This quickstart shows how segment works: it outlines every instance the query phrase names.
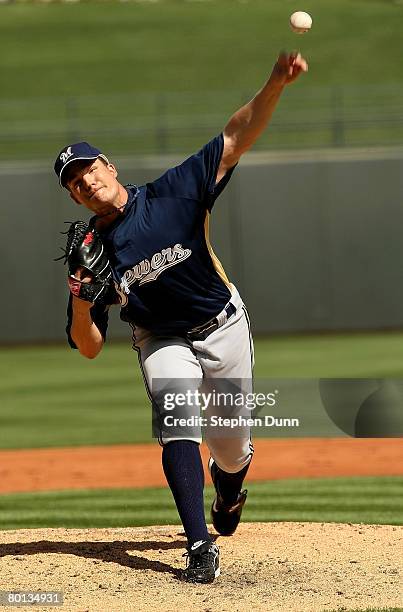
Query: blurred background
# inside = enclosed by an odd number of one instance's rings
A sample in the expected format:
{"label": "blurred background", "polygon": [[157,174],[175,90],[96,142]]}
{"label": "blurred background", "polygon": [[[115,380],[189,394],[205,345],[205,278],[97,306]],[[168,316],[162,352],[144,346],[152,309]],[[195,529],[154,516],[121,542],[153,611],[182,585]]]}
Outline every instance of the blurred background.
{"label": "blurred background", "polygon": [[[213,211],[211,241],[231,280],[237,285],[249,309],[256,340],[256,376],[301,376],[401,376],[403,360],[403,294],[402,272],[403,250],[403,45],[401,33],[402,0],[307,0],[302,7],[293,0],[182,0],[27,2],[1,0],[0,7],[0,170],[2,190],[0,254],[5,277],[0,305],[0,396],[4,414],[0,445],[42,446],[45,437],[48,444],[148,440],[148,406],[135,358],[131,351],[129,327],[119,321],[118,308],[111,316],[108,347],[94,363],[82,359],[65,345],[66,269],[54,260],[64,243],[64,222],[87,217],[58,186],[52,164],[62,146],[85,139],[104,151],[120,170],[120,180],[142,184],[159,176],[165,169],[189,156],[222,130],[231,113],[252,97],[268,77],[280,49],[299,49],[309,62],[309,72],[286,89],[267,132],[244,158]],[[291,13],[302,8],[313,16],[313,30],[302,36],[292,33],[288,21]],[[81,429],[77,429],[69,392],[74,385],[88,404]],[[86,390],[90,379],[102,391],[100,399]],[[39,414],[53,429],[39,432]],[[22,434],[19,429],[22,417],[31,424]],[[136,418],[132,401],[141,406]],[[94,435],[94,414],[100,427]],[[135,419],[144,412],[141,428]],[[67,436],[66,422],[73,424]]]}

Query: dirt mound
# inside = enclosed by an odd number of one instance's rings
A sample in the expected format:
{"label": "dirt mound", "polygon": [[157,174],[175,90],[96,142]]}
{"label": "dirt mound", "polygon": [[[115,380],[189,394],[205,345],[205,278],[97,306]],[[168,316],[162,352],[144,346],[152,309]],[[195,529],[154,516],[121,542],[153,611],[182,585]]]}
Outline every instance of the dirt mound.
{"label": "dirt mound", "polygon": [[[121,612],[146,609],[152,611],[165,612],[185,609],[200,612],[253,612],[257,611],[290,612],[341,610],[372,607],[396,607],[403,604],[401,585],[403,569],[402,557],[403,527],[362,525],[290,523],[241,524],[236,535],[230,538],[218,538],[221,554],[222,575],[211,585],[191,585],[180,581],[185,539],[178,526],[113,529],[88,529],[82,530],[48,529],[5,531],[0,534],[0,590],[55,590],[64,592],[64,606],[60,608],[33,608],[37,610],[57,610],[101,612]],[[16,610],[5,606],[4,610]]]}

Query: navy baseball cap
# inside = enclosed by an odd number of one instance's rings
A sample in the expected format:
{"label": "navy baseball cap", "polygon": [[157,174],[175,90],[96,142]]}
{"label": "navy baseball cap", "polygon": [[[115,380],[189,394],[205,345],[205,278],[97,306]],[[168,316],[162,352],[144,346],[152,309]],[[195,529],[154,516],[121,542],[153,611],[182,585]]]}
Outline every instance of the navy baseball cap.
{"label": "navy baseball cap", "polygon": [[103,159],[106,163],[110,163],[106,156],[101,153],[98,149],[86,142],[79,142],[65,147],[59,154],[54,165],[55,172],[59,179],[59,183],[62,187],[66,187],[63,178],[63,173],[67,166],[76,160],[93,160],[99,157]]}

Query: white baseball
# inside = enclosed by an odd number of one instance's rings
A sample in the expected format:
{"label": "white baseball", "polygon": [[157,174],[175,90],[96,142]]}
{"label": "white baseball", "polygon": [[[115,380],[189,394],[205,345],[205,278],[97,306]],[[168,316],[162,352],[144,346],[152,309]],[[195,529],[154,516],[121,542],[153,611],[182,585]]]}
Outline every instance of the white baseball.
{"label": "white baseball", "polygon": [[290,18],[290,24],[293,31],[301,34],[309,31],[312,25],[312,17],[308,13],[301,11],[297,11],[292,14]]}

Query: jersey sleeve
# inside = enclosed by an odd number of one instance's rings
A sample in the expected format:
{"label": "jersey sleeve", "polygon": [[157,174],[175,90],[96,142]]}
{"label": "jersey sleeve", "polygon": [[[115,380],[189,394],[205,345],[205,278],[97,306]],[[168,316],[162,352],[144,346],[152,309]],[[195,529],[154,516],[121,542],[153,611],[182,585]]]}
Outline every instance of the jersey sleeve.
{"label": "jersey sleeve", "polygon": [[224,142],[223,134],[220,134],[210,141],[198,152],[187,159],[179,165],[170,169],[154,182],[146,184],[154,197],[181,197],[199,200],[204,207],[211,211],[215,201],[227,184],[235,167],[229,169],[217,185],[216,179],[223,152]]}
{"label": "jersey sleeve", "polygon": [[[107,332],[109,316],[108,312],[109,306],[102,306],[95,304],[90,309],[91,317],[93,321],[99,329],[104,341],[106,341]],[[70,293],[67,309],[67,320],[66,331],[68,342],[71,348],[76,349],[78,348],[73,340],[71,336],[72,316],[73,316],[72,307],[72,296]]]}

